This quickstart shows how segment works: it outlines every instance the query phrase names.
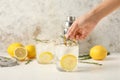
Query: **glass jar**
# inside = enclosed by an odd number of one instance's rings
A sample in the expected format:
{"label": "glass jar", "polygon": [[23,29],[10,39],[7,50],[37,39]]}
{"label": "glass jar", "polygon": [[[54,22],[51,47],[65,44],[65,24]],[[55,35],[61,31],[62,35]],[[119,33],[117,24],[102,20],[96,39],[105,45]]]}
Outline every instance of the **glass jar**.
{"label": "glass jar", "polygon": [[37,45],[37,59],[38,63],[43,64],[48,64],[53,63],[55,58],[54,53],[55,53],[54,50],[54,45],[51,43],[40,43],[38,44]]}
{"label": "glass jar", "polygon": [[73,71],[77,70],[78,62],[78,54],[79,50],[78,45],[71,46],[67,46],[63,44],[59,44],[61,45],[56,45],[55,50],[56,62],[56,66],[58,70],[63,71]]}

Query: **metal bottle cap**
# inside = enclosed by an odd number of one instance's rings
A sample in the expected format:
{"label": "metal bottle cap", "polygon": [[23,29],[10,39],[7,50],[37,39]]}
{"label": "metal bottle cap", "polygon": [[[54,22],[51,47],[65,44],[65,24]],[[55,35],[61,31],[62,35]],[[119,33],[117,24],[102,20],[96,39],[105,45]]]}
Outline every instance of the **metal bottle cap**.
{"label": "metal bottle cap", "polygon": [[71,16],[68,16],[67,19],[68,22],[72,22],[75,21],[75,17]]}

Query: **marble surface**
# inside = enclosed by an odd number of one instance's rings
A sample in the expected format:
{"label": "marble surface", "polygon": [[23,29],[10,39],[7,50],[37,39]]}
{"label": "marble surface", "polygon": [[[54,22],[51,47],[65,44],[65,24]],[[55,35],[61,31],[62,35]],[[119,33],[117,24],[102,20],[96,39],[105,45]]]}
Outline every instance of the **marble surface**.
{"label": "marble surface", "polygon": [[[120,75],[119,77],[120,71],[120,64],[117,63],[120,63],[120,54],[114,53],[113,54],[109,56],[103,61],[94,61],[102,64],[103,64],[102,66],[98,66],[90,64],[87,64],[79,63],[78,68],[78,70],[74,72],[62,72],[57,69],[55,64],[51,64],[47,65],[37,64],[39,63],[35,60],[30,63],[27,65],[24,64],[24,63],[20,65],[14,67],[10,67],[2,68],[0,66],[0,79],[3,80],[120,80]],[[92,61],[94,60],[90,60],[88,61]]]}
{"label": "marble surface", "polygon": [[[66,19],[66,17],[71,15],[77,17],[87,12],[101,2],[103,1],[101,0],[57,0],[0,0],[0,51],[6,51],[7,46],[11,43],[16,42],[20,42],[24,44],[28,44],[31,43],[36,44],[36,43],[33,39],[33,38],[46,39],[53,39],[58,37],[63,31],[64,23]],[[120,44],[120,35],[119,37],[120,32],[119,30],[120,24],[120,10],[117,10],[110,15],[105,18],[98,24],[96,28],[85,41],[81,41],[80,45],[81,53],[85,53],[88,52],[91,46],[98,44],[104,45],[109,51],[114,52],[120,52],[120,48],[119,50]]]}

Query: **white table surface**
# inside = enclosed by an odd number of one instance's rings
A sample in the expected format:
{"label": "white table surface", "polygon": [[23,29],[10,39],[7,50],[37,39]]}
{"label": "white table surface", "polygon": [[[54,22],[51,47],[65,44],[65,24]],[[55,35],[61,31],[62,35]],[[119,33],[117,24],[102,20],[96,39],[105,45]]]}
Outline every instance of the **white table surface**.
{"label": "white table surface", "polygon": [[[96,62],[104,64],[102,66],[98,66],[90,64],[79,63],[79,70],[75,72],[63,72],[59,71],[56,69],[56,65],[55,64],[51,64],[47,65],[38,64],[36,60],[33,61],[27,65],[26,65],[22,63],[21,65],[13,67],[5,67],[7,68],[0,67],[0,80],[120,80],[120,54],[116,54],[116,55],[111,54],[111,55],[107,57],[104,61],[98,61]],[[94,60],[89,60],[92,61]]]}

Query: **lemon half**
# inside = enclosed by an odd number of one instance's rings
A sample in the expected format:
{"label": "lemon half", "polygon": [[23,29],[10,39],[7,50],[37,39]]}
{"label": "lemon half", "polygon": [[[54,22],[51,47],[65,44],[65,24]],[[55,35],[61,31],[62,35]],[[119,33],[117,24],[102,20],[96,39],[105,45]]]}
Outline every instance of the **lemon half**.
{"label": "lemon half", "polygon": [[74,70],[77,65],[77,57],[75,55],[71,54],[66,54],[63,56],[62,57],[60,61],[60,65],[62,69],[66,71],[70,71]]}
{"label": "lemon half", "polygon": [[13,43],[9,45],[7,49],[8,54],[12,57],[14,57],[14,52],[17,47],[22,47],[24,46],[20,43]]}
{"label": "lemon half", "polygon": [[22,61],[26,59],[28,54],[27,50],[23,47],[19,47],[15,49],[14,54],[15,58],[18,60]]}
{"label": "lemon half", "polygon": [[50,52],[42,52],[39,56],[39,62],[45,64],[50,63],[52,61],[54,57],[52,53]]}

